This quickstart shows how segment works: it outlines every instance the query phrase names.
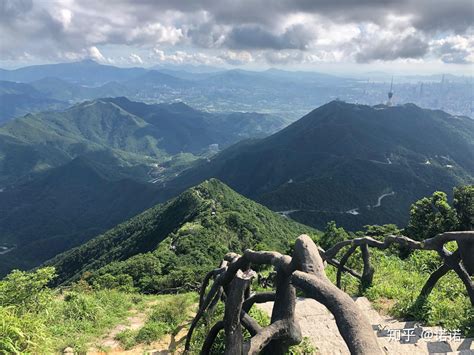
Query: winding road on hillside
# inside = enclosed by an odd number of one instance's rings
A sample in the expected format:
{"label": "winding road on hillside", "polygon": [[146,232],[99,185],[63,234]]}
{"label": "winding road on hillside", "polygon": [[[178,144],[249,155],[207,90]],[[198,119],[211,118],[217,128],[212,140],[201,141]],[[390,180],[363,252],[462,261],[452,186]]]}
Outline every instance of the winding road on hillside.
{"label": "winding road on hillside", "polygon": [[388,196],[391,196],[395,194],[395,193],[396,192],[392,191],[388,193],[385,193],[379,196],[378,199],[377,204],[372,206],[374,208],[380,207],[381,205],[382,199]]}
{"label": "winding road on hillside", "polygon": [[[275,212],[287,218],[293,213],[298,212],[311,212],[342,213],[346,213],[354,215],[360,215],[359,208],[354,208],[344,212],[336,211],[327,211],[311,209],[293,209],[287,210],[277,211]],[[377,208],[381,206],[382,202],[382,200],[386,197],[395,195],[395,191],[390,191],[392,192],[382,194],[378,197],[377,202],[375,205],[369,206],[371,208]]]}

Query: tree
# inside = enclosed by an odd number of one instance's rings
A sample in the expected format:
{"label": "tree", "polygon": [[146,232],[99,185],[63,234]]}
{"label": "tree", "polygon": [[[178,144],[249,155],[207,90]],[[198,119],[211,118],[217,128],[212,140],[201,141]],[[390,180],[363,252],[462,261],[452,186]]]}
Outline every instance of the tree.
{"label": "tree", "polygon": [[435,191],[431,197],[425,197],[419,200],[412,205],[410,211],[410,217],[407,228],[407,233],[413,238],[417,240],[423,240],[444,232],[457,230],[459,223],[456,210],[449,205],[446,193],[439,191]]}
{"label": "tree", "polygon": [[360,232],[361,235],[375,237],[385,237],[389,235],[396,235],[400,234],[400,230],[398,228],[395,224],[385,224],[383,225],[365,225],[364,227],[366,231],[364,232]]}
{"label": "tree", "polygon": [[13,271],[0,281],[0,306],[19,306],[26,310],[31,311],[34,309],[41,308],[42,302],[48,302],[51,295],[51,291],[47,286],[50,281],[56,276],[54,267],[47,267],[38,269],[34,272],[28,272],[17,270]]}
{"label": "tree", "polygon": [[474,185],[467,185],[454,188],[454,193],[453,206],[456,211],[459,224],[458,228],[461,230],[473,230],[474,226]]}
{"label": "tree", "polygon": [[347,232],[341,227],[337,227],[335,221],[328,222],[325,230],[319,242],[320,246],[324,249],[327,249],[339,242],[350,238]]}

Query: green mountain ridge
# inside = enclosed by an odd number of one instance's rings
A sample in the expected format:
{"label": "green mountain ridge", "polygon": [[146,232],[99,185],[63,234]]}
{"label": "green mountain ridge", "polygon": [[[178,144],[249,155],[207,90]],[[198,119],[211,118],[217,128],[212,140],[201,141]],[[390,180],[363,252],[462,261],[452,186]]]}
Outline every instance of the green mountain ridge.
{"label": "green mountain ridge", "polygon": [[[365,224],[395,223],[403,226],[407,219],[410,203],[436,190],[451,191],[454,185],[473,182],[474,176],[474,121],[466,117],[452,116],[443,112],[422,109],[412,104],[391,107],[358,105],[334,101],[315,110],[284,129],[267,138],[230,147],[206,162],[185,172],[167,184],[168,190],[177,192],[210,177],[218,178],[240,193],[259,202],[276,211],[289,211],[290,216],[302,222],[321,228],[330,220],[334,219],[350,229],[359,229]],[[378,200],[382,195],[392,193],[383,197],[380,206]]]}
{"label": "green mountain ridge", "polygon": [[118,168],[129,167],[133,171],[127,176],[140,180],[150,180],[147,172],[153,164],[162,163],[178,153],[203,154],[212,143],[224,147],[244,138],[264,136],[275,131],[285,125],[283,120],[272,116],[253,113],[243,114],[210,114],[193,109],[183,104],[163,104],[149,105],[130,101],[125,98],[110,98],[83,102],[63,111],[47,112],[27,115],[9,122],[0,128],[0,184],[7,184],[18,181],[22,177],[62,165],[78,156],[106,152],[120,162]]}
{"label": "green mountain ridge", "polygon": [[59,276],[58,282],[63,283],[78,279],[86,272],[91,272],[96,275],[111,274],[115,276],[125,273],[134,274],[134,283],[146,291],[157,291],[164,287],[174,287],[179,280],[198,280],[209,268],[214,267],[227,251],[237,252],[249,248],[264,250],[273,249],[285,252],[300,233],[317,233],[313,229],[282,217],[262,206],[236,193],[215,178],[191,188],[164,204],[158,205],[123,223],[82,245],[57,256],[45,264],[55,266]]}

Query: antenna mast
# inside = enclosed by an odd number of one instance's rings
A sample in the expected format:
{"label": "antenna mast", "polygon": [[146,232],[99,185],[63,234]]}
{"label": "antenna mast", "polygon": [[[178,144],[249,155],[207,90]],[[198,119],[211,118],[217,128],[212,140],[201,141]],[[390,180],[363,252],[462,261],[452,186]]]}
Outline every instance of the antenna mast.
{"label": "antenna mast", "polygon": [[388,93],[388,97],[387,106],[392,106],[392,98],[394,93],[393,92],[393,75],[391,81],[390,89]]}

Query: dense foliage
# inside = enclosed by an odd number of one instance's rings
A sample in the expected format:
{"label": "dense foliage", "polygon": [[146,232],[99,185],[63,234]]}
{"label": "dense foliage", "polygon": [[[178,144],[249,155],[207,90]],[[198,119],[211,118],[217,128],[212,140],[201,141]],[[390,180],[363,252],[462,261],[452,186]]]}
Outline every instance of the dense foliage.
{"label": "dense foliage", "polygon": [[[152,343],[187,326],[197,300],[195,294],[167,295],[150,300],[141,294],[182,290],[196,285],[205,272],[214,267],[227,251],[240,251],[249,247],[256,249],[274,249],[288,253],[297,234],[310,232],[317,243],[327,248],[344,239],[367,235],[377,238],[401,233],[395,225],[366,225],[365,230],[357,233],[347,232],[332,221],[321,234],[275,214],[261,206],[237,194],[217,180],[210,180],[190,190],[169,203],[155,207],[78,248],[59,257],[54,261],[60,275],[59,281],[79,280],[68,288],[51,289],[46,286],[56,279],[56,270],[51,267],[41,268],[34,272],[14,271],[0,282],[0,353],[39,352],[59,351],[71,345],[76,351],[86,350],[103,334],[125,319],[132,308],[144,309],[146,301],[147,316],[143,326],[135,330],[127,329],[117,334],[116,339],[126,348]],[[418,293],[431,272],[440,266],[441,260],[435,252],[416,251],[401,258],[399,248],[390,248],[384,251],[371,249],[372,259],[375,274],[372,286],[363,289],[351,275],[343,274],[343,289],[353,295],[364,295],[372,301],[376,308],[400,318],[417,320],[429,325],[440,325],[449,330],[459,330],[466,335],[474,336],[474,314],[462,283],[456,275],[450,273],[443,277],[423,305],[417,302]],[[458,221],[454,228],[463,228],[471,216],[473,186],[463,186],[455,189],[453,207],[446,202],[445,195],[438,192],[413,204],[412,211],[416,211],[416,220],[436,226],[445,226],[443,217]],[[200,323],[193,341],[193,351],[197,353],[213,319],[219,318],[221,307],[204,322]],[[291,350],[295,355],[315,350],[307,340]],[[348,267],[361,271],[362,263],[358,252],[348,260]],[[262,325],[268,323],[268,317],[260,311],[253,309],[252,314]],[[327,274],[334,281],[335,269],[328,265]],[[216,343],[216,354],[222,344],[222,339]],[[432,208],[421,208],[428,200]],[[457,246],[452,243],[447,247],[453,251]]]}
{"label": "dense foliage", "polygon": [[104,175],[92,160],[84,158],[76,158],[68,164],[45,172],[33,180],[17,185],[15,189],[7,189],[1,193],[0,204],[0,244],[5,243],[14,245],[14,249],[6,254],[0,256],[0,277],[14,268],[28,269],[32,268],[66,250],[81,244],[104,231],[156,204],[159,199],[153,184],[147,185],[127,179],[111,181]]}
{"label": "dense foliage", "polygon": [[432,196],[423,198],[414,203],[410,210],[410,217],[408,225],[406,229],[407,233],[414,238],[420,240],[430,238],[441,232],[460,230],[471,230],[473,226],[474,212],[474,185],[468,185],[454,188],[453,194],[454,196],[452,206],[449,203],[446,193],[439,191],[434,192]]}
{"label": "dense foliage", "polygon": [[[182,103],[148,105],[144,103],[131,101],[122,97],[83,102],[61,111],[52,111],[26,115],[11,121],[0,128],[0,185],[13,183],[18,179],[37,172],[62,165],[79,156],[94,156],[100,152],[107,152],[110,156],[104,165],[112,165],[115,176],[125,175],[144,180],[149,179],[142,165],[150,167],[154,163],[162,163],[172,156],[183,152],[197,155],[206,151],[211,144],[218,144],[221,148],[246,138],[266,136],[282,127],[284,122],[279,118],[263,114],[251,113],[209,113],[196,110]],[[131,171],[124,171],[123,166],[134,167]]]}

